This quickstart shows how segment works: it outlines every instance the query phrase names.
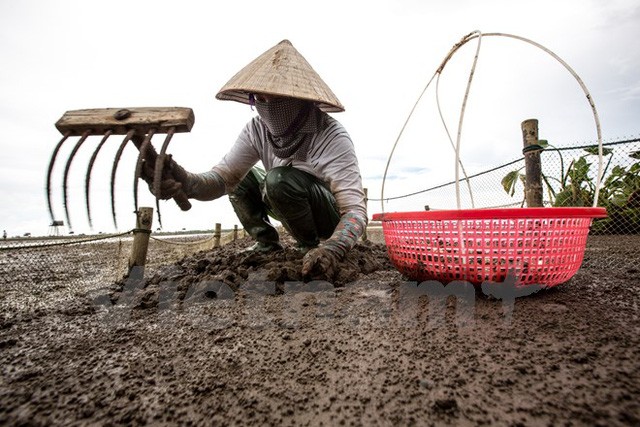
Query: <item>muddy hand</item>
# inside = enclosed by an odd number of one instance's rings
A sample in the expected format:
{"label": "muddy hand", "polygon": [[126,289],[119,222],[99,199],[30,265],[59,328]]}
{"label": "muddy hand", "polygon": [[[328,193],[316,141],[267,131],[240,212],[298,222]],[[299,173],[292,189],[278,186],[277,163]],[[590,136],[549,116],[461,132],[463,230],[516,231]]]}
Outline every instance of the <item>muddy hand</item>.
{"label": "muddy hand", "polygon": [[[140,177],[148,184],[150,192],[159,199],[168,199],[173,198],[180,208],[184,211],[191,209],[191,204],[186,193],[189,184],[188,179],[189,175],[182,167],[172,160],[172,156],[163,153],[159,156],[150,144],[146,150],[142,163],[140,173]],[[161,178],[159,184],[153,181],[157,170],[156,162],[160,159],[164,163],[160,169],[161,173]],[[141,149],[144,139],[142,135],[136,134],[131,139],[139,150]]]}
{"label": "muddy hand", "polygon": [[164,159],[165,164],[162,170],[162,177],[160,183],[159,193],[154,185],[155,162],[153,162],[148,159],[144,159],[141,176],[148,185],[151,193],[158,198],[163,200],[170,199],[175,197],[185,190],[188,183],[188,175],[184,169],[171,159],[171,155],[167,155]]}
{"label": "muddy hand", "polygon": [[325,248],[319,247],[311,250],[303,257],[302,275],[306,278],[316,280],[332,280],[337,273],[338,263],[338,258],[333,252]]}

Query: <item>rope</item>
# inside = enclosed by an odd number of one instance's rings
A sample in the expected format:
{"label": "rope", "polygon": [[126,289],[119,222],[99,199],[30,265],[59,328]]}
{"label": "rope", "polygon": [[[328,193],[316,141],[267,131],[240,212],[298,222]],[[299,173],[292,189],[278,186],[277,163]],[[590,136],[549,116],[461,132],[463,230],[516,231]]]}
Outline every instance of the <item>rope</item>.
{"label": "rope", "polygon": [[152,236],[150,237],[151,239],[165,244],[183,246],[187,246],[203,244],[208,242],[214,239],[216,235],[212,235],[212,236],[205,239],[193,242],[175,242],[157,238]]}
{"label": "rope", "polygon": [[151,234],[152,231],[150,229],[138,228],[134,228],[132,231],[132,232],[137,233]]}
{"label": "rope", "polygon": [[[447,183],[442,184],[426,189],[407,194],[400,196],[389,197],[384,199],[384,201],[388,201],[393,200],[404,198],[416,195],[422,193],[445,187],[450,185],[455,184],[455,180]],[[521,158],[488,170],[472,175],[468,177],[469,180],[477,177],[500,169],[517,163],[523,161],[523,156]],[[367,200],[376,201],[381,201],[381,199],[376,199],[370,198]]]}
{"label": "rope", "polygon": [[522,149],[522,153],[524,154],[535,151],[544,151],[545,149],[546,148],[542,146],[537,144],[532,144]]}
{"label": "rope", "polygon": [[23,246],[4,246],[0,247],[0,251],[14,250],[47,248],[50,247],[63,246],[90,242],[104,240],[112,238],[121,237],[132,233],[134,231],[132,230],[123,233],[103,236],[90,238],[86,239],[52,243],[50,244],[29,245]]}
{"label": "rope", "polygon": [[[455,184],[455,180],[449,182],[425,189],[403,195],[385,198],[384,200],[373,198],[368,198],[369,201],[388,201],[400,199],[413,196],[445,187],[450,185]],[[523,161],[525,157],[521,157],[512,161],[475,174],[468,176],[465,180],[471,180],[472,178],[476,178]],[[582,145],[570,147],[546,147],[545,150],[550,151],[566,151],[590,148],[596,144],[589,144],[587,145]],[[603,147],[613,146],[640,142],[640,138],[636,138],[630,139],[603,143]]]}
{"label": "rope", "polygon": [[[566,151],[570,150],[579,149],[592,148],[597,144],[589,144],[587,145],[583,145],[571,147],[562,147],[558,148],[554,147],[547,147],[546,150]],[[604,146],[610,146],[627,144],[636,142],[640,142],[640,138],[631,139],[611,142],[601,144]]]}

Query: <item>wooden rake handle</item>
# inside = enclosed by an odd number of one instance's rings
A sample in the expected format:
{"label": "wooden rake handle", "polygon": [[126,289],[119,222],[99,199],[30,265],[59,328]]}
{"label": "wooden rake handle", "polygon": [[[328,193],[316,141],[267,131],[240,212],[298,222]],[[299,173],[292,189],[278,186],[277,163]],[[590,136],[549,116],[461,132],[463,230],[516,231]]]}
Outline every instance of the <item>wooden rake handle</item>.
{"label": "wooden rake handle", "polygon": [[[109,132],[113,135],[125,135],[134,130],[135,134],[132,140],[139,150],[145,137],[149,132],[160,133],[167,133],[171,129],[175,133],[189,132],[194,125],[195,117],[192,108],[176,107],[138,107],[136,108],[109,108],[72,110],[68,111],[56,122],[55,126],[60,132],[68,137],[82,135],[88,131],[93,135],[104,134]],[[179,191],[173,198],[180,208],[185,211],[191,209],[191,204],[183,191]],[[155,165],[158,155],[152,145],[148,144],[145,155],[147,161]]]}
{"label": "wooden rake handle", "polygon": [[131,130],[135,130],[137,134],[144,135],[154,128],[156,133],[165,133],[173,127],[176,133],[190,132],[196,119],[192,109],[181,107],[140,107],[138,108],[111,108],[72,110],[66,112],[55,124],[56,128],[63,134],[69,132],[69,136],[81,136],[86,130],[90,130],[92,135],[103,134],[110,130],[113,135],[125,135]]}

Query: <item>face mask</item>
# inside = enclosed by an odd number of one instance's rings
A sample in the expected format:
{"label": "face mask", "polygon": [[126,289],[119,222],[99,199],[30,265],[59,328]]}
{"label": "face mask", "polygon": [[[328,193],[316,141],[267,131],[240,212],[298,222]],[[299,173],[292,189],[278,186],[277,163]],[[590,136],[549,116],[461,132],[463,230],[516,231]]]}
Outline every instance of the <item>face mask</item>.
{"label": "face mask", "polygon": [[306,120],[312,104],[310,102],[294,98],[276,98],[267,102],[255,101],[256,109],[261,119],[267,127],[272,136],[277,137],[285,137],[290,136],[298,132]]}

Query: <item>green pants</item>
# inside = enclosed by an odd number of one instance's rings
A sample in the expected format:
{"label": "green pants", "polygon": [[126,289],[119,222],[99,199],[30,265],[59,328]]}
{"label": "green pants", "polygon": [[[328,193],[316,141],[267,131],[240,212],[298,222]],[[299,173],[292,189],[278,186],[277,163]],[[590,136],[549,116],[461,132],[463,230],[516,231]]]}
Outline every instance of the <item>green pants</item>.
{"label": "green pants", "polygon": [[335,198],[322,182],[312,175],[289,166],[272,168],[268,173],[256,166],[250,171],[229,196],[232,205],[245,230],[258,242],[271,243],[280,240],[277,232],[269,220],[269,216],[281,222],[287,230],[301,246],[313,247],[318,245],[320,238],[325,239],[331,236],[340,219]]}

